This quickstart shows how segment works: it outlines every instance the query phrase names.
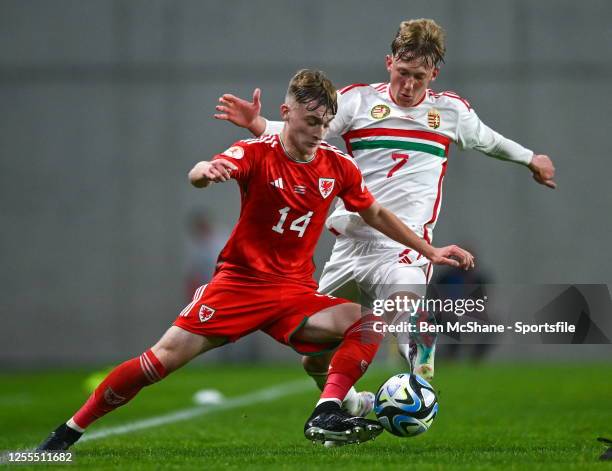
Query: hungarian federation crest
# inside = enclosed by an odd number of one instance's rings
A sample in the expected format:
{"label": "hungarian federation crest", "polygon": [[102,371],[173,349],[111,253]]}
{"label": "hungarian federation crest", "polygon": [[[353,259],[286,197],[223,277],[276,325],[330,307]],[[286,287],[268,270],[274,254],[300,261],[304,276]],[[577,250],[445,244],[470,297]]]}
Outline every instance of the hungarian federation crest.
{"label": "hungarian federation crest", "polygon": [[334,187],[335,181],[335,179],[331,178],[319,178],[319,191],[323,198],[327,198],[332,192]]}
{"label": "hungarian federation crest", "polygon": [[199,319],[202,323],[207,321],[213,316],[216,311],[216,310],[208,306],[204,305],[203,304],[200,308],[199,313]]}
{"label": "hungarian federation crest", "polygon": [[372,118],[377,119],[382,119],[386,117],[390,114],[390,109],[387,105],[381,104],[379,104],[374,106],[371,110],[371,114]]}
{"label": "hungarian federation crest", "polygon": [[428,121],[428,126],[434,129],[436,129],[440,127],[441,121],[440,113],[434,108],[432,108],[428,113],[427,117]]}

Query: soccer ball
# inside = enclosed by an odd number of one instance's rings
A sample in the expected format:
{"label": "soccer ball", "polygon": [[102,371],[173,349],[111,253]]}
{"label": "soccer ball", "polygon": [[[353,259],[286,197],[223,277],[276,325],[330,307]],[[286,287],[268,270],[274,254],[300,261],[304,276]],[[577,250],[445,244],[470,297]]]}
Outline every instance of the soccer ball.
{"label": "soccer ball", "polygon": [[396,436],[409,437],[418,435],[428,430],[438,412],[438,404],[436,395],[432,386],[420,376],[406,373],[396,375],[388,379],[379,389],[376,395],[374,410],[378,419],[385,429]]}

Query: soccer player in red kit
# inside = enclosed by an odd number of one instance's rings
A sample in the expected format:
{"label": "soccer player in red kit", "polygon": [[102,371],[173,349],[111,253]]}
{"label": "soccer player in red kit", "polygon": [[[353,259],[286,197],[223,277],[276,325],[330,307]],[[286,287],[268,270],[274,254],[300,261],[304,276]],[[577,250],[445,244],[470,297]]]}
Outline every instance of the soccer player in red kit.
{"label": "soccer player in red kit", "polygon": [[369,313],[363,313],[359,305],[317,292],[312,256],[332,200],[338,195],[349,210],[358,212],[364,220],[390,237],[421,253],[435,263],[471,268],[474,264],[472,255],[456,246],[434,248],[415,234],[390,212],[379,205],[366,188],[358,168],[348,156],[322,141],[323,133],[337,110],[336,93],[331,82],[319,71],[301,70],[292,78],[281,113],[286,125],[280,134],[238,142],[211,161],[198,162],[189,174],[190,183],[201,188],[233,178],[238,182],[241,193],[241,208],[239,220],[219,257],[218,268],[212,280],[196,291],[192,302],[185,307],[171,327],[151,349],[115,368],[102,382],[75,415],[59,427],[40,445],[39,450],[65,450],[74,443],[91,423],[132,399],[142,388],[160,380],[198,355],[228,342],[233,342],[254,331],[261,330],[301,354],[314,354],[334,350],[328,377],[320,399],[304,428],[305,437],[322,442],[328,440],[349,443],[368,441],[383,431],[381,425],[375,421],[349,415],[340,406],[349,389],[364,373],[377,351],[382,335],[374,330],[374,322],[381,320]]}

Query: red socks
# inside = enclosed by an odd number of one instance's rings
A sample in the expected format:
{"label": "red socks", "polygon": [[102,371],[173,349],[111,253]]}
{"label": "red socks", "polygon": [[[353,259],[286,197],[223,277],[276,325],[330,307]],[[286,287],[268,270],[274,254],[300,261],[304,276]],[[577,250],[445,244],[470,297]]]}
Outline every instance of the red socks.
{"label": "red socks", "polygon": [[[142,388],[158,381],[165,377],[167,373],[164,367],[150,349],[140,356],[127,361],[113,369],[76,413],[72,419],[78,427],[85,429],[92,423],[109,412],[129,402]],[[375,355],[385,334],[374,331],[374,324],[382,322],[380,317],[369,314],[360,319],[346,330],[343,341],[332,358],[326,383],[321,395],[321,399],[337,399],[341,402],[355,382],[364,374]]]}
{"label": "red socks", "polygon": [[341,401],[345,398],[349,390],[365,372],[373,359],[384,337],[384,333],[374,332],[374,324],[383,322],[379,316],[369,314],[360,319],[347,329],[344,339],[331,360],[326,384],[321,395],[321,399],[337,399]]}
{"label": "red socks", "polygon": [[135,396],[142,388],[160,380],[166,375],[166,370],[151,350],[147,350],[140,357],[129,360],[121,364],[112,370],[73,417],[74,422],[80,427],[84,429],[96,420],[113,410],[125,404]]}

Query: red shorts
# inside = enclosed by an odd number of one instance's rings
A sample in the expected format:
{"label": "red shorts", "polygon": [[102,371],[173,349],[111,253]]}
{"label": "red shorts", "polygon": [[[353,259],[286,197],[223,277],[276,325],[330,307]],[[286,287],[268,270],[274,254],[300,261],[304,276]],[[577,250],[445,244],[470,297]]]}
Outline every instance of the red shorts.
{"label": "red shorts", "polygon": [[195,293],[193,301],[184,308],[173,324],[192,333],[205,336],[224,337],[233,342],[257,330],[263,331],[281,343],[290,346],[300,354],[319,354],[334,349],[339,343],[320,343],[302,342],[292,337],[304,324],[309,317],[326,308],[348,302],[344,299],[317,293],[315,282],[302,284],[285,280],[281,281],[224,271],[216,274],[209,284],[201,286]]}

